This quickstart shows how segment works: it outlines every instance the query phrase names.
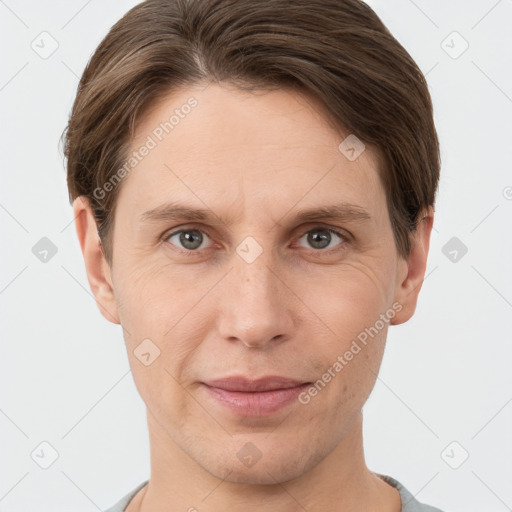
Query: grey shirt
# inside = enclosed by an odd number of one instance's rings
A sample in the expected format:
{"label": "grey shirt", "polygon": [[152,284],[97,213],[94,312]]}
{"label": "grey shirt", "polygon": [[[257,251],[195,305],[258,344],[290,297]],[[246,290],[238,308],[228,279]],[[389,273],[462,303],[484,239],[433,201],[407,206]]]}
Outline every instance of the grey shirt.
{"label": "grey shirt", "polygon": [[[377,474],[377,475],[389,484],[397,489],[400,495],[402,504],[401,512],[442,512],[440,509],[426,505],[416,500],[412,494],[399,482],[393,478],[387,475]],[[105,512],[124,512],[130,501],[137,493],[140,490],[149,482],[147,481],[142,483]]]}

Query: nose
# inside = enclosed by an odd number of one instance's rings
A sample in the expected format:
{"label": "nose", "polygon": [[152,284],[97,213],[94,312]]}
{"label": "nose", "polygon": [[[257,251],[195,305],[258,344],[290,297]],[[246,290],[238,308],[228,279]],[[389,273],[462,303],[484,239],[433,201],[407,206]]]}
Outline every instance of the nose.
{"label": "nose", "polygon": [[293,337],[293,330],[295,326],[293,311],[294,304],[293,293],[287,286],[284,273],[271,259],[266,257],[265,253],[249,264],[235,253],[233,260],[234,268],[230,271],[224,284],[218,308],[218,327],[221,338],[228,341],[241,343],[249,348],[258,348],[263,349],[273,345],[277,342],[281,343]]}

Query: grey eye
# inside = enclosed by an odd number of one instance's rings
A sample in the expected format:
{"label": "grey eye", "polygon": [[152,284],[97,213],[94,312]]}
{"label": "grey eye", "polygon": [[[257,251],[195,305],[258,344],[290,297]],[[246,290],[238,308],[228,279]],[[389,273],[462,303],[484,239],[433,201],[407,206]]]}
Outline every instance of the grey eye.
{"label": "grey eye", "polygon": [[[201,247],[201,245],[206,238],[209,238],[202,231],[195,229],[189,229],[185,230],[181,230],[173,233],[166,239],[175,245],[182,248],[188,250],[194,251]],[[171,240],[175,237],[178,237],[179,244]]]}
{"label": "grey eye", "polygon": [[344,239],[342,235],[331,229],[327,228],[316,228],[309,231],[301,238],[307,237],[307,243],[312,247],[316,249],[326,249],[333,240],[333,236],[335,241],[336,237],[343,241]]}

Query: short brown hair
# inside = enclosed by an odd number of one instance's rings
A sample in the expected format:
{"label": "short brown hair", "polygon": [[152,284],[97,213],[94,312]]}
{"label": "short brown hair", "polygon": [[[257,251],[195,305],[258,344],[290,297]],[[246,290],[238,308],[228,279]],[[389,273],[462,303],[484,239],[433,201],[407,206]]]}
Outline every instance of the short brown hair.
{"label": "short brown hair", "polygon": [[65,152],[70,200],[85,195],[93,208],[103,249],[108,262],[112,262],[111,238],[118,187],[98,199],[94,191],[104,186],[123,165],[138,121],[151,105],[174,89],[211,81],[229,83],[243,89],[292,88],[310,94],[324,104],[340,128],[377,147],[381,158],[380,174],[385,191],[397,249],[403,257],[411,250],[410,235],[415,229],[422,211],[434,204],[440,169],[439,145],[433,119],[432,103],[425,78],[409,54],[391,34],[372,9],[361,0],[147,0],[133,8],[112,27],[91,58],[82,76],[65,135]]}

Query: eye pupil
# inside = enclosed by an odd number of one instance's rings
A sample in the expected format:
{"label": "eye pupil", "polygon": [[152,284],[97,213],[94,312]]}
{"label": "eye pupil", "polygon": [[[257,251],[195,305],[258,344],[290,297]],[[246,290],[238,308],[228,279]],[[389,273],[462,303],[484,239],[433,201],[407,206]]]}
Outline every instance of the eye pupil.
{"label": "eye pupil", "polygon": [[[169,243],[178,245],[190,254],[194,252],[198,253],[203,243],[205,234],[199,229],[183,229],[166,238],[169,242],[174,237],[178,237],[179,241]],[[323,227],[319,227],[309,231],[302,236],[307,236],[307,242],[309,246],[317,250],[322,250],[329,247],[332,241],[333,234],[334,235],[343,241],[344,237],[337,232],[331,229]]]}
{"label": "eye pupil", "polygon": [[[308,235],[308,241],[313,247],[321,249],[326,247],[330,244],[331,235],[328,230],[324,229],[317,229],[311,231]],[[320,235],[317,233],[327,233],[327,235]],[[320,244],[318,246],[318,240],[320,240]]]}
{"label": "eye pupil", "polygon": [[[185,248],[190,249],[196,249],[201,246],[203,238],[202,233],[198,230],[189,230],[187,231],[183,231],[180,235],[180,242]],[[199,243],[196,242],[199,240]]]}

